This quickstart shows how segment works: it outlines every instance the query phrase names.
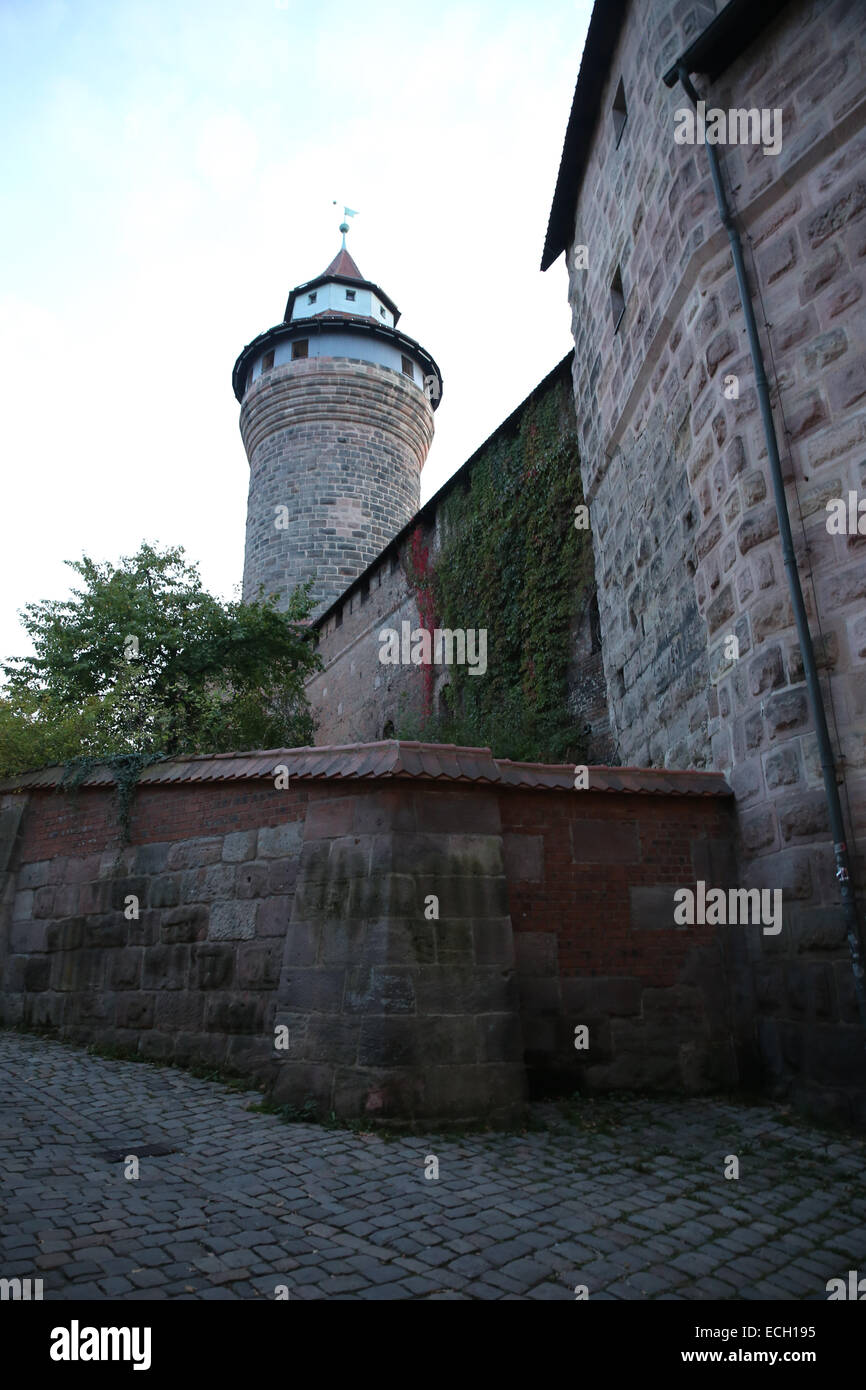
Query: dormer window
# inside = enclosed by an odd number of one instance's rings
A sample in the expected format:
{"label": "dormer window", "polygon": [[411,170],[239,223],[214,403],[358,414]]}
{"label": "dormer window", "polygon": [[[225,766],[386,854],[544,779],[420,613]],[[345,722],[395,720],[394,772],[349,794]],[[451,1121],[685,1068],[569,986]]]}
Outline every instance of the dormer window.
{"label": "dormer window", "polygon": [[311,304],[315,303],[317,299],[317,292],[314,292],[308,295],[308,303]]}
{"label": "dormer window", "polygon": [[385,316],[386,311],[385,311],[384,307],[380,306],[380,310],[379,311],[381,316],[384,318]]}
{"label": "dormer window", "polygon": [[355,301],[356,297],[356,291],[352,290],[346,290],[345,295],[347,300],[351,301]]}

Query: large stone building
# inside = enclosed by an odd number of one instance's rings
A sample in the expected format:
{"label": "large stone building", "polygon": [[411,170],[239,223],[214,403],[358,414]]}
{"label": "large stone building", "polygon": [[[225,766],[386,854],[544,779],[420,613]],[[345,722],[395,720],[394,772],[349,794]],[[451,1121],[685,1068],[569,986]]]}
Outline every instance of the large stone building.
{"label": "large stone building", "polygon": [[[767,425],[729,238],[714,191],[710,155],[718,154],[721,181],[745,250],[747,292],[755,306],[798,564],[828,722],[862,935],[866,821],[866,545],[862,535],[829,532],[827,501],[863,495],[866,478],[866,34],[863,6],[855,0],[709,3],[607,0],[595,6],[571,113],[542,262],[567,256],[575,345],[573,376],[582,478],[590,510],[612,736],[625,763],[723,771],[737,796],[740,884],[783,890],[785,927],[778,937],[747,932],[731,981],[743,1081],[753,1076],[801,1091],[815,1106],[844,1109],[843,1094],[863,1089],[863,1045],[816,736],[774,504]],[[693,108],[681,72],[705,105],[706,124],[688,122]]]}

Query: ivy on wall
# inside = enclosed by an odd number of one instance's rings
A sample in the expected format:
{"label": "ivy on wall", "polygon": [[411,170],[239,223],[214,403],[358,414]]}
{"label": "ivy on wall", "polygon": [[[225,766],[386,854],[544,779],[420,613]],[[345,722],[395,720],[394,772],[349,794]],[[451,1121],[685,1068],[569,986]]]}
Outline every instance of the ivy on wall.
{"label": "ivy on wall", "polygon": [[405,722],[401,736],[492,747],[494,755],[540,761],[585,761],[586,729],[567,712],[567,690],[571,621],[590,598],[595,583],[590,531],[575,529],[575,507],[583,502],[569,373],[558,373],[548,388],[529,401],[512,430],[500,431],[466,471],[467,486],[455,485],[439,507],[440,552],[434,557],[416,526],[404,562],[423,628],[487,628],[487,674],[471,675],[468,665],[450,667],[450,684],[436,711],[431,704],[436,668],[424,667],[423,716]]}

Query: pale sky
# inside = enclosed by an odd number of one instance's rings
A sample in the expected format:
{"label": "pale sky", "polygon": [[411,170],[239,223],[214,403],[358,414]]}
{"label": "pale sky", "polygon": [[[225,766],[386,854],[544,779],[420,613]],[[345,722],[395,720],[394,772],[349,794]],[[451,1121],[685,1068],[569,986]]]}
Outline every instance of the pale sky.
{"label": "pale sky", "polygon": [[208,588],[226,598],[236,595],[242,574],[248,471],[230,378],[237,353],[258,333],[281,321],[289,288],[321,273],[338,249],[343,204],[358,210],[347,243],[363,275],[381,285],[402,311],[400,327],[433,354],[443,374],[444,390],[421,490],[425,501],[572,347],[564,260],[543,275],[537,270],[592,0],[461,0],[458,4],[335,0],[0,0],[0,180],[5,204],[0,226],[0,455],[3,461],[3,538],[0,582],[0,659],[30,649],[16,615],[26,602],[67,595],[72,577],[64,559],[114,560],[148,542],[184,546]]}

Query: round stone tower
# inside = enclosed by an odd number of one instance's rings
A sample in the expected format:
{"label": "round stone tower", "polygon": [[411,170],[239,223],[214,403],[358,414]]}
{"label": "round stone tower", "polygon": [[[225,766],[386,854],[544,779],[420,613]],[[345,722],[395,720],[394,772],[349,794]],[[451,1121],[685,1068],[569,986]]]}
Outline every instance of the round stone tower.
{"label": "round stone tower", "polygon": [[241,406],[240,427],[250,467],[243,591],[244,601],[276,593],[284,610],[293,587],[312,576],[318,614],[364,570],[420,508],[420,473],[433,437],[433,413],[442,395],[441,374],[432,357],[416,342],[397,329],[399,310],[377,285],[364,279],[344,244],[347,225],[343,223],[343,247],[322,275],[291,290],[283,322],[258,336],[242,350],[233,370],[233,389]]}

